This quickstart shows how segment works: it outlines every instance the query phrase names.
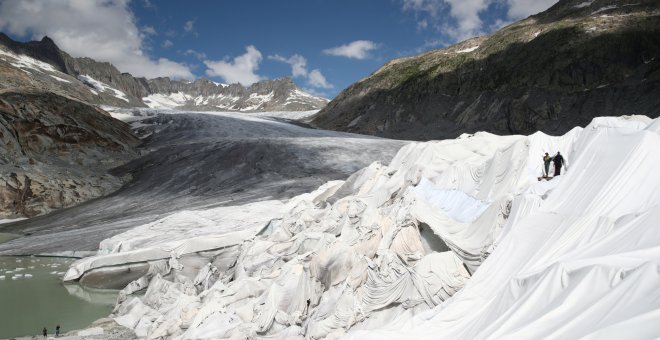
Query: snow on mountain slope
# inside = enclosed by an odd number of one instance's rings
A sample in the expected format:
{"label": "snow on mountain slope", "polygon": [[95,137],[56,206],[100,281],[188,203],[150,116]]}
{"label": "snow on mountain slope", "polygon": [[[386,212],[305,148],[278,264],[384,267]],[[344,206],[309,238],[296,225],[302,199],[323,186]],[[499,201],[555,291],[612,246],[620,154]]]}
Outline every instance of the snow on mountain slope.
{"label": "snow on mountain slope", "polygon": [[[309,111],[315,107],[309,103],[316,103],[317,107],[324,105],[328,100],[318,97],[313,96],[297,89],[292,89],[276,97],[274,90],[264,94],[256,93],[251,93],[246,96],[240,96],[229,93],[227,94],[217,93],[209,95],[199,95],[195,96],[181,91],[167,94],[161,93],[151,94],[141,99],[149,108],[156,109],[179,109],[183,108],[196,109],[203,109],[207,111],[211,108],[216,111],[221,110],[229,111],[256,112],[289,111],[290,112]],[[306,108],[304,111],[299,108]]]}
{"label": "snow on mountain slope", "polygon": [[58,72],[53,66],[49,64],[35,59],[25,55],[17,54],[5,50],[0,48],[0,55],[4,59],[8,60],[11,65],[20,69],[29,74],[29,73],[33,71],[42,72],[46,71],[49,72]]}
{"label": "snow on mountain slope", "polygon": [[[314,339],[346,337],[355,339],[410,338],[450,338],[465,339],[504,338],[644,338],[660,336],[657,319],[660,308],[660,233],[656,227],[660,219],[660,181],[655,174],[660,166],[660,122],[643,117],[597,118],[585,129],[575,129],[563,136],[498,136],[482,132],[452,140],[410,144],[401,149],[388,167],[376,162],[345,180],[326,184],[313,193],[299,196],[276,219],[264,214],[261,229],[240,218],[230,222],[232,230],[240,230],[242,224],[254,235],[241,242],[236,234],[219,225],[210,243],[193,237],[173,248],[151,243],[143,246],[133,242],[125,252],[120,245],[138,235],[148,240],[148,228],[114,237],[97,256],[77,262],[66,275],[69,280],[80,276],[100,263],[119,258],[132,263],[131,254],[160,249],[159,260],[152,261],[147,274],[126,287],[113,316],[119,324],[134,329],[139,336],[189,339],[240,336],[265,336]],[[559,149],[571,165],[566,173],[550,181],[538,181],[542,152],[556,153]],[[148,286],[143,298],[129,294]],[[213,225],[204,221],[206,232],[213,234]],[[264,208],[242,207],[258,214]]]}
{"label": "snow on mountain slope", "polygon": [[143,102],[150,108],[155,109],[173,109],[177,107],[185,105],[187,101],[192,100],[192,97],[182,92],[175,93],[171,93],[168,95],[158,93],[147,96],[142,98]]}
{"label": "snow on mountain slope", "polygon": [[129,100],[124,92],[121,91],[114,88],[87,75],[78,75],[78,79],[84,83],[100,92],[109,92],[115,97],[124,101],[129,102]]}

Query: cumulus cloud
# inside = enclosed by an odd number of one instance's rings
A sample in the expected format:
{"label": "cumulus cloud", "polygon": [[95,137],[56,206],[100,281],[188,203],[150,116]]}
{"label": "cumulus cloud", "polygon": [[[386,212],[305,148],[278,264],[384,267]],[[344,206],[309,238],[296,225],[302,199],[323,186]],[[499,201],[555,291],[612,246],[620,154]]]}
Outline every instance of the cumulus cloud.
{"label": "cumulus cloud", "polygon": [[174,45],[174,43],[170,40],[169,39],[165,40],[162,44],[163,49],[164,48],[168,48]]}
{"label": "cumulus cloud", "polygon": [[277,61],[289,64],[292,68],[292,73],[293,77],[299,77],[303,76],[304,77],[308,75],[307,66],[307,59],[300,55],[295,54],[289,58],[286,58],[277,54],[275,55],[268,56],[268,59]]}
{"label": "cumulus cloud", "polygon": [[32,0],[23,0],[19,1],[0,1],[0,29],[21,36],[29,35],[34,39],[40,39],[47,34],[65,51],[76,57],[86,56],[97,60],[110,62],[123,72],[129,72],[134,75],[152,78],[162,76],[168,76],[178,78],[194,78],[188,66],[164,58],[154,59],[147,56],[144,44],[145,34],[139,31],[135,18],[128,5],[129,0],[52,0],[48,1]]}
{"label": "cumulus cloud", "polygon": [[327,82],[326,78],[323,75],[318,69],[313,69],[315,70],[310,71],[308,75],[308,80],[311,86],[328,89],[332,88],[333,86]]}
{"label": "cumulus cloud", "polygon": [[481,15],[492,5],[503,4],[507,6],[507,18],[495,18],[496,22],[501,24],[543,11],[558,1],[556,0],[402,0],[402,7],[404,11],[413,11],[420,19],[417,24],[418,29],[430,26],[429,20],[433,21],[433,26],[454,41],[462,40],[486,33],[501,25],[495,24],[485,28]]}
{"label": "cumulus cloud", "polygon": [[322,52],[327,55],[340,56],[356,59],[365,59],[369,57],[369,52],[378,48],[379,46],[378,44],[372,41],[366,40],[358,40],[350,43],[335,47],[323,50]]}
{"label": "cumulus cloud", "polygon": [[268,56],[268,59],[285,63],[290,65],[292,69],[292,76],[296,78],[300,77],[305,78],[308,84],[313,87],[329,89],[334,87],[332,84],[328,83],[326,79],[319,69],[315,69],[311,71],[307,71],[307,59],[297,53],[288,58],[286,58],[277,54],[275,55]]}
{"label": "cumulus cloud", "polygon": [[[482,22],[479,13],[485,10],[493,0],[403,0],[403,9],[413,11],[422,14],[428,15],[430,19],[436,22],[436,27],[455,40],[461,40],[482,34]],[[448,9],[449,15],[455,23],[449,23],[442,19],[441,14]],[[418,23],[418,29],[421,22],[427,21],[424,19]],[[424,26],[428,26],[427,22]]]}
{"label": "cumulus cloud", "polygon": [[246,53],[236,57],[232,61],[224,60],[215,61],[209,60],[204,60],[204,63],[208,68],[205,73],[209,76],[215,76],[223,78],[226,83],[240,83],[245,86],[247,86],[257,82],[263,78],[256,74],[256,73],[263,58],[261,52],[254,46],[251,45],[246,47]]}

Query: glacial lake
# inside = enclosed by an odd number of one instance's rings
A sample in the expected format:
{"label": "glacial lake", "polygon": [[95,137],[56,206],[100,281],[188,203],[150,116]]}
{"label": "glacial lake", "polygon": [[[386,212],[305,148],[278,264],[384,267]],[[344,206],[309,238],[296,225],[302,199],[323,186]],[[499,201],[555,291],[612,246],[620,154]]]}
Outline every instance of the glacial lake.
{"label": "glacial lake", "polygon": [[50,334],[54,334],[56,325],[60,324],[62,333],[77,329],[83,329],[97,319],[108,316],[112,311],[118,292],[114,290],[96,290],[86,289],[76,284],[65,284],[60,280],[74,259],[52,257],[0,256],[0,339],[20,336],[35,335],[41,335],[42,330],[45,326]]}

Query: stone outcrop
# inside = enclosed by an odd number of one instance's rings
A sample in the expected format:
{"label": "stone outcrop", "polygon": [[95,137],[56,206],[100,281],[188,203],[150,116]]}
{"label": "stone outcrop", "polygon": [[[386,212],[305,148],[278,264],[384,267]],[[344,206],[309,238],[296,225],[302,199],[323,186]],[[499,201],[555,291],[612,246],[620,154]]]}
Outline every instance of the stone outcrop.
{"label": "stone outcrop", "polygon": [[135,148],[138,142],[126,124],[112,118],[105,112],[88,104],[49,92],[6,92],[0,92],[0,139],[4,147],[0,150],[0,218],[25,216],[30,217],[56,209],[68,207],[111,192],[119,188],[127,178],[118,178],[109,174],[108,170],[124,163],[137,155]]}

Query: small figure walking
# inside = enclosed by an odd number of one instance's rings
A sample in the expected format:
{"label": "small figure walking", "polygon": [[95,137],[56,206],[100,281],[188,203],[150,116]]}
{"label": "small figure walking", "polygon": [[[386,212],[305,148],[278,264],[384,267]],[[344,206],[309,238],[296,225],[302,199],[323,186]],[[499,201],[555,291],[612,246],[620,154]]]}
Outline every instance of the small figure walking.
{"label": "small figure walking", "polygon": [[554,176],[557,176],[561,174],[561,167],[566,165],[563,158],[559,151],[557,154],[553,157],[554,167],[555,169]]}
{"label": "small figure walking", "polygon": [[48,337],[47,336],[47,330],[45,326],[42,331],[44,338]]}
{"label": "small figure walking", "polygon": [[60,327],[59,323],[56,327],[55,332],[55,336],[58,337],[59,337],[60,333]]}
{"label": "small figure walking", "polygon": [[543,156],[544,167],[544,171],[545,169],[544,175],[546,178],[549,177],[549,172],[550,164],[552,160],[552,156],[551,158],[547,152],[546,151],[544,158]]}

